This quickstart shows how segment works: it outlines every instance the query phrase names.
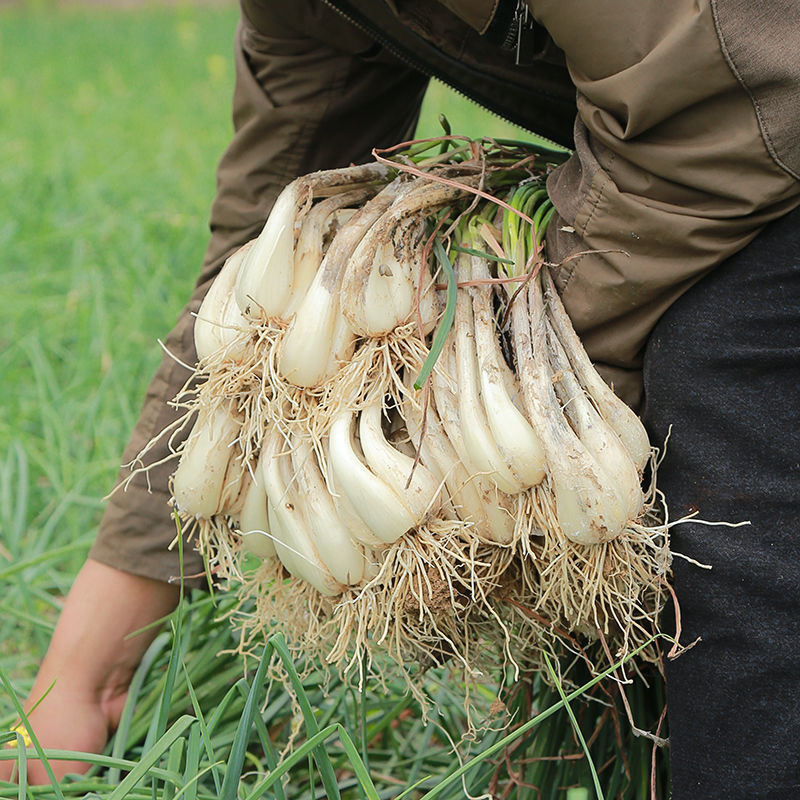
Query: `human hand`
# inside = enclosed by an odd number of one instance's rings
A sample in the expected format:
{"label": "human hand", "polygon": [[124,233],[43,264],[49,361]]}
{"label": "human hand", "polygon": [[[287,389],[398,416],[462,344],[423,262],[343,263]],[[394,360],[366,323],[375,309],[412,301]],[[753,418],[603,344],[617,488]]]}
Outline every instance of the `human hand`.
{"label": "human hand", "polygon": [[[78,574],[66,600],[46,655],[24,707],[36,737],[42,747],[99,754],[118,725],[126,700],[130,681],[145,651],[158,631],[158,625],[142,630],[170,613],[178,602],[179,589],[174,585],[123,572],[89,558]],[[52,760],[50,764],[56,780],[71,772],[84,773],[90,765],[85,762]],[[28,781],[32,784],[48,783],[50,779],[44,766],[38,759],[28,759]],[[15,776],[16,760],[0,761],[0,780],[12,780]]]}

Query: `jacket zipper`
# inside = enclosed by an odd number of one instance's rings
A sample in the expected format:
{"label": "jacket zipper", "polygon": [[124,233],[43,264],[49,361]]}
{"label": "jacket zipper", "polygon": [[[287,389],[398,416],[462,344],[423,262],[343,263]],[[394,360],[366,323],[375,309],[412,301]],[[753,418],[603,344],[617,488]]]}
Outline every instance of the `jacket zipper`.
{"label": "jacket zipper", "polygon": [[501,48],[507,51],[514,51],[515,55],[515,62],[518,67],[521,62],[523,40],[525,32],[533,29],[533,20],[530,14],[528,4],[526,0],[517,0],[516,6],[513,17],[508,27]]}
{"label": "jacket zipper", "polygon": [[[447,86],[458,95],[467,100],[480,106],[494,116],[510,124],[520,127],[517,123],[492,108],[490,101],[460,85],[444,79],[433,73],[427,65],[383,34],[381,30],[372,25],[360,15],[356,16],[339,8],[332,0],[322,0],[323,4],[332,9],[343,18],[370,37],[408,66],[430,78],[434,78]],[[518,48],[521,30],[521,7],[527,12],[527,3],[523,0],[518,0],[517,8],[505,39],[506,42],[514,35],[511,46]],[[570,151],[553,140],[531,131],[543,144],[541,149],[550,151],[552,155],[562,157]],[[524,22],[527,24],[527,15]]]}

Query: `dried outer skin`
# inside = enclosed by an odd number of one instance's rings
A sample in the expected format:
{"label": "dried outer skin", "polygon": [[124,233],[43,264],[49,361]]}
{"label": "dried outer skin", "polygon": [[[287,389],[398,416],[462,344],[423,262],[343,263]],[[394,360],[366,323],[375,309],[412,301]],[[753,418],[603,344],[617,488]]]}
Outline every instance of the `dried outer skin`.
{"label": "dried outer skin", "polygon": [[332,224],[336,222],[336,213],[351,206],[353,212],[377,191],[377,187],[367,187],[336,194],[317,203],[304,217],[297,239],[294,255],[294,270],[291,294],[285,313],[288,318],[298,309],[322,262],[325,239]]}
{"label": "dried outer skin", "polygon": [[231,445],[237,440],[241,424],[225,408],[218,408],[211,412],[200,412],[191,433],[187,439],[172,481],[172,494],[179,511],[200,518],[210,518],[221,510],[222,496],[229,464],[233,453]]}
{"label": "dried outer skin", "polygon": [[[378,336],[389,331],[410,317],[413,308],[416,280],[413,274],[419,272],[418,266],[409,268],[407,252],[419,246],[406,238],[412,234],[419,218],[468,195],[468,189],[417,179],[406,184],[393,204],[364,237],[348,266],[342,281],[343,311],[354,330],[361,336]],[[477,185],[478,179],[472,176],[458,178],[466,186]],[[386,313],[380,313],[383,305]],[[400,268],[402,275],[396,275]]]}
{"label": "dried outer skin", "polygon": [[392,171],[388,166],[375,162],[365,164],[312,172],[298,178],[301,197],[309,194],[314,198],[324,198],[343,192],[385,183],[391,178]]}
{"label": "dried outer skin", "polygon": [[596,371],[572,326],[559,295],[548,272],[544,270],[543,277],[547,313],[554,330],[568,355],[574,371],[579,381],[590,394],[601,415],[619,437],[641,474],[650,457],[651,447],[647,433],[641,421],[631,408],[618,398]]}
{"label": "dried outer skin", "polygon": [[[545,477],[545,458],[541,443],[531,425],[514,403],[508,390],[509,384],[516,390],[516,379],[504,360],[497,337],[492,302],[492,290],[489,285],[470,287],[473,306],[475,341],[481,400],[485,411],[491,434],[500,454],[519,483],[526,489],[539,484]],[[489,271],[482,259],[472,256],[472,279],[489,278]]]}
{"label": "dried outer skin", "polygon": [[317,272],[295,314],[281,343],[278,355],[278,370],[284,379],[302,387],[315,387],[332,375],[331,370],[342,355],[348,355],[349,348],[354,345],[355,335],[348,325],[344,327],[338,322],[341,316],[340,289],[346,266],[357,246],[369,229],[394,200],[399,185],[394,183],[388,185],[357,212],[339,230],[330,245]]}
{"label": "dried outer skin", "polygon": [[514,530],[514,519],[498,500],[498,492],[492,483],[478,476],[470,476],[447,435],[434,405],[430,403],[426,411],[425,432],[422,436],[422,412],[408,399],[403,405],[403,412],[411,439],[420,452],[422,461],[437,472],[445,482],[451,504],[458,518],[473,525],[474,529],[481,538],[502,544],[512,541]]}
{"label": "dried outer skin", "polygon": [[[203,360],[214,354],[223,348],[228,347],[240,328],[247,326],[247,321],[242,315],[234,298],[234,287],[242,264],[253,243],[252,241],[245,244],[228,258],[209,288],[197,313],[194,326],[194,340],[198,359]],[[240,357],[241,353],[232,353],[231,357]]]}
{"label": "dried outer skin", "polygon": [[525,488],[514,474],[498,448],[489,425],[485,409],[481,400],[480,394],[472,303],[468,291],[458,290],[455,321],[455,347],[456,375],[459,393],[458,412],[461,435],[468,460],[466,465],[471,473],[484,473],[503,491],[509,494],[521,493]]}
{"label": "dried outer skin", "polygon": [[551,362],[556,370],[553,384],[564,413],[580,440],[593,456],[610,481],[616,485],[625,503],[629,521],[640,518],[644,504],[644,498],[637,468],[618,436],[604,420],[590,400],[573,373],[565,351],[545,316]]}
{"label": "dried outer skin", "polygon": [[539,279],[530,281],[528,292],[519,294],[512,307],[511,314],[514,351],[528,417],[543,445],[547,461],[549,479],[554,492],[558,522],[565,537],[578,544],[591,545],[614,539],[623,531],[628,520],[624,503],[617,490],[572,430],[562,413],[552,383],[553,372],[547,357],[543,299]]}
{"label": "dried outer skin", "polygon": [[513,539],[515,523],[512,511],[512,501],[509,495],[499,491],[494,483],[485,475],[476,472],[469,467],[469,461],[462,436],[458,408],[457,384],[452,376],[456,374],[454,349],[452,341],[448,339],[440,356],[439,363],[430,377],[436,409],[449,442],[468,476],[470,482],[476,489],[479,495],[479,506],[474,506],[470,509],[465,506],[464,513],[471,517],[485,539],[508,545]]}
{"label": "dried outer skin", "polygon": [[363,258],[361,248],[373,250],[373,262],[360,291],[351,295],[352,282],[344,281],[344,292],[347,300],[341,307],[348,321],[359,336],[376,337],[387,334],[410,317],[416,297],[415,284],[415,275],[419,273],[419,263],[422,246],[422,227],[417,219],[410,218],[401,221],[388,232],[388,238],[373,247],[372,242],[365,238],[353,254],[353,260],[356,264]]}
{"label": "dried outer skin", "polygon": [[268,318],[280,318],[284,316],[291,297],[294,280],[294,255],[300,231],[300,221],[309,210],[314,197],[325,197],[385,182],[389,175],[389,169],[377,163],[355,167],[316,172],[297,178],[285,187],[278,197],[261,232],[246,257],[235,285],[236,302],[245,316],[263,315]]}

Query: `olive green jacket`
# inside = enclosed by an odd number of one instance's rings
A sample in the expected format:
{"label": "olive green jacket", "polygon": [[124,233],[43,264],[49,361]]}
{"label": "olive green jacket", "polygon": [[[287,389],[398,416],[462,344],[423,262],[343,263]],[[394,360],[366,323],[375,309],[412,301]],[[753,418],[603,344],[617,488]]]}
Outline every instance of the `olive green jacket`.
{"label": "olive green jacket", "polygon": [[[194,362],[191,315],[226,256],[258,232],[279,190],[297,174],[369,159],[371,149],[403,141],[412,133],[428,77],[434,75],[504,116],[576,150],[568,162],[550,175],[548,187],[559,214],[549,228],[548,253],[569,313],[592,358],[623,398],[636,408],[641,404],[641,357],[649,332],[665,308],[704,274],[752,240],[764,225],[800,203],[800,2],[788,0],[528,0],[528,23],[519,0],[242,0],[242,19],[236,35],[235,133],[218,169],[218,190],[211,213],[212,236],[195,293],[167,341],[167,348],[185,362]],[[164,545],[175,533],[167,508],[167,480],[174,465],[168,462],[150,472],[151,495],[143,477],[111,499],[92,556],[128,571],[164,579],[177,573],[177,560],[164,557]],[[187,374],[177,361],[166,357],[153,381],[125,457],[129,461],[176,413],[164,403],[182,386]],[[201,569],[200,561],[192,554],[186,570]]]}
{"label": "olive green jacket", "polygon": [[[275,99],[278,109],[261,109],[266,119],[248,121],[261,130],[262,177],[280,184],[305,168],[366,158],[370,146],[401,139],[416,113],[420,85],[418,71],[441,79],[509,119],[575,149],[573,158],[549,178],[549,190],[560,216],[548,237],[549,253],[568,310],[590,354],[629,403],[639,405],[641,357],[648,334],[667,306],[706,272],[749,242],[766,223],[800,204],[800,5],[794,0],[674,0],[644,3],[640,0],[528,0],[529,24],[518,24],[519,0],[303,0],[291,3],[243,0],[242,49],[256,67],[257,91]],[[223,163],[221,194],[215,206],[214,223],[224,211],[225,179],[236,181],[237,144]],[[386,76],[386,50],[400,59]],[[289,146],[291,158],[276,160],[275,153]],[[280,127],[269,115],[287,113]]]}

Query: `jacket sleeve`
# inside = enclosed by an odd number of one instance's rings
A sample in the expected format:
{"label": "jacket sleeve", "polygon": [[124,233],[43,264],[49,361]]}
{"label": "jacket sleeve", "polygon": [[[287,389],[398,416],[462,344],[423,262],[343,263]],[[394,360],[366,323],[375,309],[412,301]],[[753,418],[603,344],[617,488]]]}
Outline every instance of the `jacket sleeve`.
{"label": "jacket sleeve", "polygon": [[771,102],[773,134],[790,127],[796,131],[798,105],[773,98],[776,87],[789,87],[798,83],[785,79],[786,64],[797,64],[797,58],[774,47],[769,31],[797,38],[800,26],[784,25],[787,13],[798,17],[796,4],[772,0],[768,4],[675,0],[647,4],[646,10],[637,0],[620,0],[610,5],[578,0],[569,4],[553,0],[530,0],[536,16],[564,52],[577,91],[578,116],[575,129],[575,154],[547,182],[560,218],[556,216],[548,234],[549,253],[564,303],[591,357],[619,394],[635,408],[641,401],[641,355],[652,327],[669,305],[710,270],[751,241],[766,224],[800,204],[800,183],[784,159],[777,158],[760,103],[759,86],[774,93],[765,97]]}
{"label": "jacket sleeve", "polygon": [[[367,161],[372,147],[387,146],[408,137],[414,128],[427,81],[382,51],[373,41],[322,4],[308,0],[294,0],[290,3],[244,0],[235,40],[236,77],[233,104],[234,137],[218,164],[217,189],[210,216],[211,236],[200,274],[191,297],[165,342],[167,352],[148,389],[140,416],[123,456],[123,465],[132,462],[143,447],[176,419],[177,413],[168,404],[189,377],[182,363],[195,364],[192,312],[196,312],[209,285],[228,255],[259,232],[278,193],[292,178],[311,171]],[[170,456],[181,440],[162,437],[147,455],[147,464],[155,464],[146,475],[138,474],[110,497],[90,557],[125,571],[166,581],[180,573],[177,552],[166,550],[176,533],[169,506],[168,479],[176,464]],[[201,557],[187,546],[184,556],[184,574],[199,576],[186,583],[201,585],[203,568]],[[128,479],[130,471],[123,466],[117,481]]]}

